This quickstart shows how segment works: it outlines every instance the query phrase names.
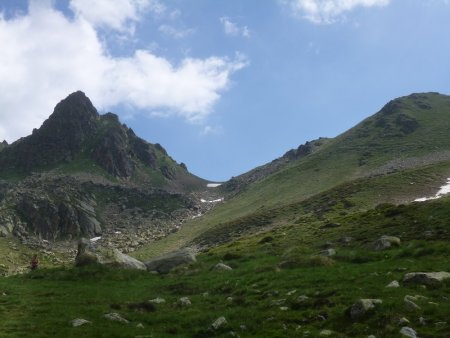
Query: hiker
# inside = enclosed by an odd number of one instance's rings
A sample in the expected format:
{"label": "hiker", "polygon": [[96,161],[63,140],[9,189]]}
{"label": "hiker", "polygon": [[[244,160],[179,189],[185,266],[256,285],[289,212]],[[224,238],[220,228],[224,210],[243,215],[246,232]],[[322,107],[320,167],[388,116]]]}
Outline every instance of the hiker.
{"label": "hiker", "polygon": [[38,267],[39,262],[37,256],[38,255],[33,255],[33,257],[31,261],[31,270],[36,270]]}

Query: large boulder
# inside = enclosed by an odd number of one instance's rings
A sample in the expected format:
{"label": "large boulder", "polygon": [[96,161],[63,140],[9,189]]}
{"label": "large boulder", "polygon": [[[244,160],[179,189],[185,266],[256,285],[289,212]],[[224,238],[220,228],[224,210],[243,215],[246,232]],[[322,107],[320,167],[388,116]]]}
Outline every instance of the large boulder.
{"label": "large boulder", "polygon": [[419,284],[433,287],[438,286],[446,279],[450,278],[450,272],[412,272],[405,275],[403,279],[403,283]]}
{"label": "large boulder", "polygon": [[156,271],[162,274],[168,273],[174,268],[180,265],[186,264],[190,264],[196,262],[195,254],[192,250],[188,249],[184,249],[175,251],[146,262],[144,262],[145,266],[146,266],[148,271]]}
{"label": "large boulder", "polygon": [[89,240],[82,237],[79,242],[77,255],[75,261],[75,266],[83,266],[93,264],[97,264],[126,269],[146,270],[146,266],[141,261],[122,253],[116,249],[97,245]]}
{"label": "large boulder", "polygon": [[379,238],[374,244],[374,249],[378,251],[385,250],[390,248],[394,246],[400,246],[401,241],[400,238],[393,236],[388,236],[384,235]]}
{"label": "large boulder", "polygon": [[383,300],[377,299],[360,299],[350,307],[349,312],[351,319],[356,320],[357,320],[363,317],[368,313],[372,311],[375,308],[377,304],[381,304]]}

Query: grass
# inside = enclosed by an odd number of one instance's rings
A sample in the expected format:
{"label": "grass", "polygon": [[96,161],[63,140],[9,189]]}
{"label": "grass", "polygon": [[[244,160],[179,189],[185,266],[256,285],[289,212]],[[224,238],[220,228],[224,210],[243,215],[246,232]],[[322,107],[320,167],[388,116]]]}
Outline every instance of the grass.
{"label": "grass", "polygon": [[[408,318],[421,337],[445,337],[448,331],[448,323],[441,328],[434,323],[446,322],[450,312],[450,303],[446,297],[450,291],[450,282],[436,289],[405,285],[395,290],[384,287],[393,280],[401,281],[405,273],[412,271],[447,271],[450,252],[447,239],[450,216],[450,198],[400,207],[386,205],[350,216],[327,220],[340,223],[339,227],[323,228],[327,221],[303,222],[293,221],[268,232],[220,246],[199,256],[198,262],[189,267],[180,268],[168,275],[153,275],[148,273],[106,269],[101,267],[45,269],[24,275],[0,279],[0,302],[0,332],[7,337],[45,336],[68,337],[82,336],[115,337],[133,337],[139,335],[159,337],[197,337],[228,336],[231,330],[243,337],[303,337],[308,331],[310,336],[318,336],[322,329],[332,330],[339,337],[366,337],[371,334],[382,337],[398,337],[400,317]],[[359,298],[380,298],[384,302],[360,321],[352,321],[346,314],[346,310]],[[402,238],[402,246],[379,252],[371,250],[372,243],[383,234],[398,235]],[[407,295],[420,295],[428,298],[417,302],[421,310],[409,311],[402,298]],[[117,312],[132,322],[128,325],[110,322],[102,317],[107,312]],[[209,330],[212,321],[223,315],[229,324],[217,332]],[[330,258],[317,255],[329,240],[338,253]],[[77,317],[92,321],[92,325],[73,328],[69,322]],[[220,261],[234,268],[228,272],[218,272],[210,269]],[[155,310],[142,304],[157,297],[163,297],[167,303],[155,305]],[[185,308],[177,306],[177,300],[185,295],[191,299],[192,306]],[[353,237],[351,244],[340,244],[339,239],[344,235]],[[430,325],[423,326],[419,323],[420,315],[428,320]],[[425,231],[436,234],[426,240],[422,238]],[[296,299],[302,294],[309,298],[301,302]],[[415,218],[421,226],[410,226]],[[136,328],[137,323],[143,323],[144,329]]]}
{"label": "grass", "polygon": [[259,231],[295,220],[305,220],[313,222],[317,219],[322,220],[332,217],[339,217],[361,211],[369,210],[382,203],[407,204],[419,197],[430,196],[434,195],[450,176],[450,162],[443,162],[435,164],[396,172],[386,175],[362,178],[340,184],[331,189],[308,198],[300,198],[296,201],[279,205],[271,206],[264,203],[254,210],[239,217],[234,214],[236,202],[232,200],[216,207],[208,214],[203,217],[188,222],[178,231],[161,240],[142,247],[132,255],[146,259],[188,245],[206,240],[212,242],[223,238],[223,241],[229,241],[236,237],[239,232],[243,235]]}

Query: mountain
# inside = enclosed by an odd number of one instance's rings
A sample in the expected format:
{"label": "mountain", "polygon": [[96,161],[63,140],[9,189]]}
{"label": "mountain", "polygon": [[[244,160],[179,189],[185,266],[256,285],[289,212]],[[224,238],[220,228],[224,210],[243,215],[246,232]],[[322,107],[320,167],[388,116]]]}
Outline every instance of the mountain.
{"label": "mountain", "polygon": [[[226,198],[224,203],[218,206],[206,216],[193,222],[178,233],[172,235],[152,248],[142,249],[144,253],[156,252],[166,247],[173,249],[181,243],[188,245],[204,241],[206,235],[210,246],[220,237],[227,240],[272,227],[285,220],[277,220],[276,214],[281,213],[288,217],[285,209],[296,209],[303,205],[317,205],[325,200],[329,203],[340,203],[355,204],[355,208],[370,208],[385,202],[396,203],[408,203],[419,197],[434,194],[450,175],[450,96],[434,93],[420,93],[403,97],[390,101],[377,113],[335,138],[313,141],[308,144],[316,144],[313,151],[306,152],[291,160],[286,159],[286,155],[266,165],[232,179],[218,188]],[[235,189],[236,185],[242,189]]]}
{"label": "mountain", "polygon": [[104,240],[109,237],[113,242],[125,249],[130,248],[129,241],[136,247],[145,241],[157,239],[175,230],[188,214],[198,214],[198,209],[202,207],[194,193],[206,187],[206,181],[189,173],[185,165],[176,163],[159,144],[151,144],[136,136],[132,129],[121,123],[114,113],[100,115],[83,92],[79,91],[71,94],[56,105],[54,111],[39,129],[34,129],[32,134],[9,145],[4,141],[0,150],[0,215],[0,234],[7,236],[12,233],[27,242],[42,243],[42,239],[58,240],[76,238],[80,236],[94,237],[102,235]]}
{"label": "mountain", "polygon": [[81,171],[92,171],[90,166],[97,166],[103,173],[119,179],[134,180],[156,186],[177,188],[181,189],[203,185],[204,181],[188,173],[185,165],[176,163],[160,144],[151,144],[136,136],[132,129],[121,123],[116,115],[111,112],[100,116],[90,101],[82,91],[73,93],[56,105],[53,113],[43,124],[39,129],[34,129],[32,135],[22,138],[10,145],[5,145],[0,153],[0,173],[7,177],[10,173],[25,175],[38,171],[48,171],[52,169],[72,169],[78,166]]}
{"label": "mountain", "polygon": [[[29,175],[15,176],[0,182],[0,235],[0,275],[17,274],[0,280],[2,315],[0,331],[8,336],[98,336],[137,336],[143,335],[201,337],[249,336],[254,337],[419,337],[448,337],[450,309],[450,274],[448,262],[450,255],[450,196],[446,194],[450,186],[450,97],[435,93],[423,93],[395,99],[353,128],[334,138],[311,141],[267,164],[236,177],[219,187],[186,191],[168,182],[163,189],[140,183],[133,172],[129,177],[113,176],[88,153],[89,167],[75,157]],[[68,235],[96,237],[80,243],[87,246],[116,247],[143,261],[180,248],[186,249],[146,263],[148,271],[122,269],[97,265],[73,267],[74,249]],[[163,276],[152,270],[166,258],[166,267],[189,256],[191,264],[179,265]],[[41,263],[39,270],[24,273],[30,257],[37,252]],[[141,164],[132,150],[129,155],[136,172]],[[110,318],[122,321],[113,325]],[[16,236],[11,236],[8,223]]]}

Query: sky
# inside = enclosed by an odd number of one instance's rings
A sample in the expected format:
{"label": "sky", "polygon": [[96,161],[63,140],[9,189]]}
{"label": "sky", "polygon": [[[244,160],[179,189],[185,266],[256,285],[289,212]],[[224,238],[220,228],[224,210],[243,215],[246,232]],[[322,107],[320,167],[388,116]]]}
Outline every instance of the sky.
{"label": "sky", "polygon": [[176,161],[185,163],[190,172],[212,181],[223,181],[270,161],[305,142],[321,137],[335,137],[376,112],[391,99],[417,92],[438,92],[450,95],[450,0],[124,0],[0,0],[0,140],[11,142],[28,135],[51,114],[55,105],[73,91],[82,89],[101,113],[113,112],[139,136],[151,143],[160,143]]}

